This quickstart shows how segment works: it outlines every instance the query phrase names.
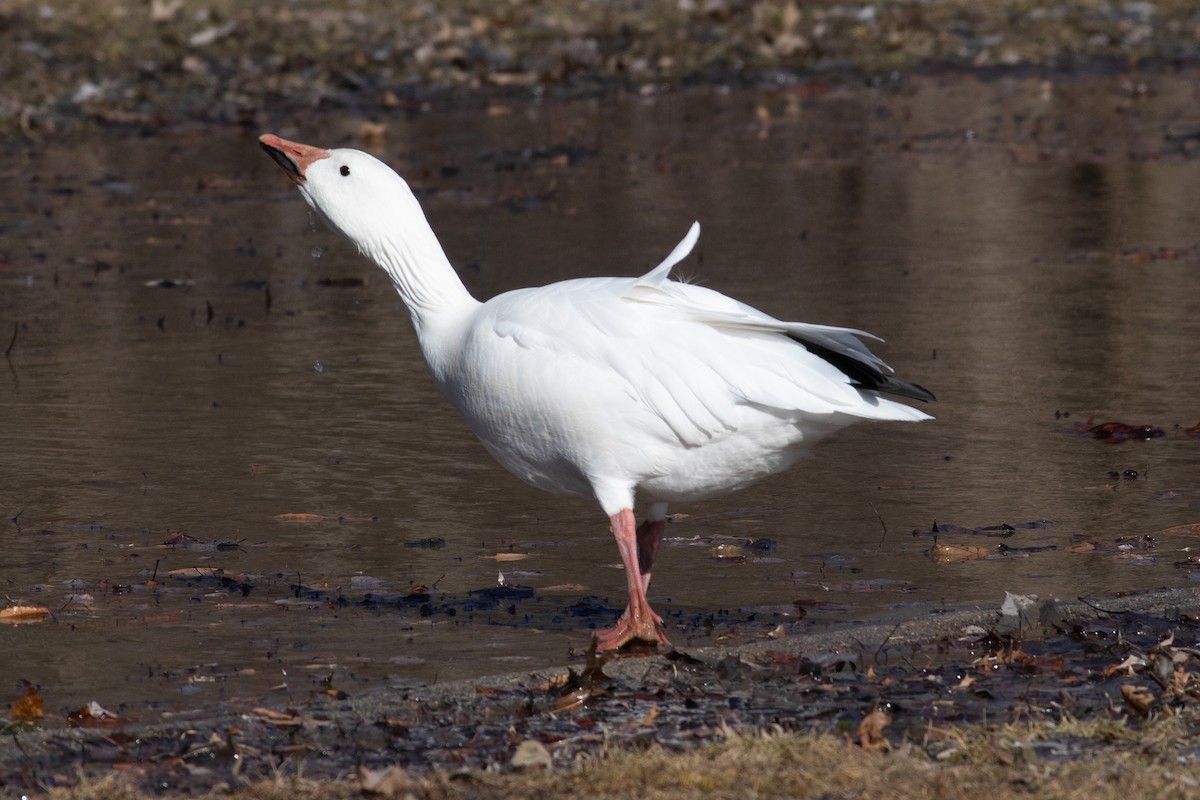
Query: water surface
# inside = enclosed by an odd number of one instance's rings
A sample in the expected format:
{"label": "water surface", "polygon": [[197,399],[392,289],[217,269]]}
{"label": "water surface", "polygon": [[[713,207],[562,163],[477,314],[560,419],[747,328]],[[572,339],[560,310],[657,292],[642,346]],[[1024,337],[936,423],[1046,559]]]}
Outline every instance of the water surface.
{"label": "water surface", "polygon": [[[860,90],[809,84],[766,90],[696,90],[654,97],[614,96],[544,107],[512,103],[391,118],[377,153],[411,180],[450,256],[477,297],[580,275],[636,274],[655,265],[698,218],[702,241],[677,272],[785,318],[861,327],[888,339],[876,349],[904,376],[936,391],[935,423],[859,425],[824,442],[815,460],[721,500],[680,507],[650,593],[678,645],[751,639],[768,631],[999,603],[1005,591],[1068,598],[1191,584],[1189,537],[1161,530],[1200,521],[1200,443],[1182,432],[1199,421],[1196,163],[1196,74],[1146,75],[1144,92],[1120,76],[1055,81],[932,76]],[[495,466],[427,379],[405,311],[387,282],[345,242],[312,222],[299,196],[246,130],[105,131],[88,140],[7,146],[0,172],[0,344],[13,343],[0,377],[0,475],[6,604],[47,605],[52,621],[0,628],[0,688],[15,698],[23,680],[41,685],[51,718],[93,700],[149,720],[223,700],[259,704],[333,683],[346,691],[562,663],[587,645],[588,625],[609,623],[625,586],[604,517],[591,501],[542,495]],[[950,564],[931,559],[932,525],[975,528],[1036,521],[1002,541],[1019,551]],[[332,113],[264,121],[264,129],[320,145],[355,144],[360,118]],[[1108,445],[1073,430],[1090,419],[1159,426],[1163,437]],[[720,536],[774,541],[742,562],[712,558]],[[995,547],[998,537],[944,533],[941,542]],[[534,595],[487,596],[501,574]]]}

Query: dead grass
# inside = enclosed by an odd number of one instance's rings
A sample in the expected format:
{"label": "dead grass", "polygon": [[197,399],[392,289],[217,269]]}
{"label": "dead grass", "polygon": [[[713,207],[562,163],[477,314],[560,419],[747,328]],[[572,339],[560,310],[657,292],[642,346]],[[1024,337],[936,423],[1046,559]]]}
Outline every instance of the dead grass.
{"label": "dead grass", "polygon": [[[1200,765],[1192,751],[1194,720],[1172,715],[1137,726],[1113,720],[951,728],[933,731],[925,742],[904,744],[891,751],[865,751],[845,738],[830,734],[804,735],[777,732],[746,736],[732,735],[723,743],[683,753],[671,753],[656,747],[645,751],[614,752],[601,759],[590,759],[570,769],[502,774],[476,772],[415,778],[394,796],[428,800],[497,800],[517,797],[527,800],[556,800],[573,797],[604,798],[801,798],[918,797],[936,800],[1004,800],[1033,797],[1043,800],[1126,800],[1131,797],[1184,798],[1200,794]],[[316,781],[292,774],[234,790],[219,789],[206,797],[239,800],[324,800],[365,796],[356,780]],[[54,800],[130,800],[147,796],[127,775],[113,774],[102,779],[43,795]],[[1038,755],[1038,743],[1072,743],[1083,752],[1074,757],[1046,759]]]}

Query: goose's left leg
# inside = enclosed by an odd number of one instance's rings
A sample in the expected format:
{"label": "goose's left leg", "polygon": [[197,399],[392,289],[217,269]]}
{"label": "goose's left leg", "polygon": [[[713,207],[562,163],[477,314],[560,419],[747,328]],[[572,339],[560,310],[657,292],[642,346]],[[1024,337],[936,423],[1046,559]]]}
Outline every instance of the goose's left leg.
{"label": "goose's left leg", "polygon": [[642,581],[643,593],[647,592],[650,584],[653,565],[656,560],[666,524],[667,508],[667,503],[656,503],[651,506],[646,519],[636,530],[638,550],[638,558]]}

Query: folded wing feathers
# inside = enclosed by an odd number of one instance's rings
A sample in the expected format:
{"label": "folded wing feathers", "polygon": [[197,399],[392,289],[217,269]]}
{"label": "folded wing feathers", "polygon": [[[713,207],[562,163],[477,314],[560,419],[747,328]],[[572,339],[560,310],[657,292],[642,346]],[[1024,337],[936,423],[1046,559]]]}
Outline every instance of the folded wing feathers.
{"label": "folded wing feathers", "polygon": [[833,366],[856,387],[894,394],[924,401],[935,400],[933,394],[919,385],[891,377],[893,369],[867,348],[860,338],[882,341],[879,337],[862,330],[805,323],[787,322],[773,318],[747,305],[702,287],[668,280],[670,269],[689,254],[698,239],[699,223],[693,223],[687,235],[657,267],[634,282],[623,295],[627,300],[669,306],[687,319],[717,328],[740,329],[783,334]]}

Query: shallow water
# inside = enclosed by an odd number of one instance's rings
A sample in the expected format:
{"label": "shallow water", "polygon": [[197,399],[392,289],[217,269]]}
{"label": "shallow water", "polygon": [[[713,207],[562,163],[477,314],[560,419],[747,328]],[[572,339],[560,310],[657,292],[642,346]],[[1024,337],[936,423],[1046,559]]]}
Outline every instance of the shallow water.
{"label": "shallow water", "polygon": [[[756,91],[705,89],[649,98],[616,96],[542,107],[510,103],[390,119],[378,154],[411,179],[450,256],[477,297],[573,276],[638,273],[658,263],[696,218],[705,226],[698,249],[677,272],[786,318],[867,328],[889,340],[876,348],[902,375],[937,392],[936,423],[857,426],[823,443],[816,459],[728,498],[679,508],[650,593],[678,645],[759,637],[769,630],[999,604],[1005,591],[1068,598],[1191,584],[1189,537],[1160,530],[1200,521],[1200,442],[1182,431],[1200,420],[1197,342],[1197,74],[1063,79],[924,77],[862,90],[811,84]],[[542,495],[497,468],[429,384],[403,307],[383,277],[334,234],[313,225],[299,196],[255,143],[256,130],[175,130],[148,136],[109,131],[86,141],[8,147],[0,171],[0,345],[12,346],[0,380],[0,502],[5,518],[0,572],[9,604],[49,606],[52,621],[0,628],[0,687],[15,698],[22,680],[41,685],[52,718],[92,700],[149,721],[223,700],[258,704],[332,683],[344,690],[558,664],[587,645],[587,625],[608,623],[625,586],[603,516],[591,502]],[[977,528],[1040,521],[1005,538],[943,532],[942,543],[1030,550],[944,564],[930,557],[932,524]],[[314,144],[353,144],[360,119],[330,113],[265,127]],[[1089,419],[1159,426],[1163,437],[1111,445],[1072,430]],[[743,560],[715,560],[711,549],[725,536],[774,541]],[[496,587],[499,572],[535,596],[470,594]],[[1153,534],[1152,549],[1118,539]],[[1081,540],[1098,545],[1088,554],[1067,551]]]}

